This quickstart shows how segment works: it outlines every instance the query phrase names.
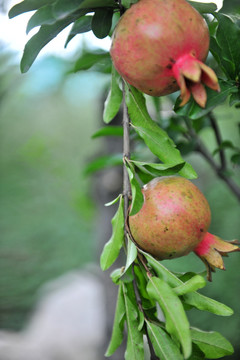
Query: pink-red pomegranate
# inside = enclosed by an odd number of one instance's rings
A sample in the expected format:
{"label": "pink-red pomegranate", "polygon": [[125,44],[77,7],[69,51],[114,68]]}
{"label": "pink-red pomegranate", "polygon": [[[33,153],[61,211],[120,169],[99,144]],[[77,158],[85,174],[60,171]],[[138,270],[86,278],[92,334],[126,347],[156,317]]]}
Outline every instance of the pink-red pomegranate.
{"label": "pink-red pomegranate", "polygon": [[216,268],[225,269],[221,255],[225,255],[229,252],[238,251],[239,247],[236,245],[236,241],[227,242],[212,234],[207,231],[209,227],[211,219],[211,212],[207,200],[198,188],[190,181],[184,178],[176,176],[169,176],[167,177],[155,178],[143,187],[142,191],[144,198],[144,203],[140,211],[136,214],[129,217],[129,226],[133,237],[138,246],[160,260],[181,257],[193,251],[201,258],[207,267],[208,271],[208,278],[211,279],[211,271]]}
{"label": "pink-red pomegranate", "polygon": [[204,64],[209,50],[209,32],[205,21],[199,13],[185,0],[141,0],[128,9],[121,18],[114,32],[110,53],[115,67],[121,76],[130,84],[145,93],[154,96],[163,96],[181,89],[181,107],[187,103],[192,93],[195,100],[201,107],[205,107],[207,96],[203,83],[214,90],[219,91],[218,80],[213,70]]}

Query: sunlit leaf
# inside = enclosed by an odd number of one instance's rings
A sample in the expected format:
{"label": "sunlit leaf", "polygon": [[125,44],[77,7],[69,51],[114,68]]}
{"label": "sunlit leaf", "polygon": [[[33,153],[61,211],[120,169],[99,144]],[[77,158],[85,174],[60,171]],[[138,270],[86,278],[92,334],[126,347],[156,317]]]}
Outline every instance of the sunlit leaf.
{"label": "sunlit leaf", "polygon": [[[194,292],[183,295],[183,299],[186,304],[196,307],[197,309],[207,311],[217,315],[224,316],[230,316],[233,314],[233,310],[227,306],[215,300],[205,296],[197,292]],[[141,253],[146,257],[148,262],[152,267],[157,275],[166,282],[173,288],[185,284],[180,279],[164,266],[160,262],[155,259],[149,254],[141,250]]]}
{"label": "sunlit leaf", "polygon": [[180,296],[197,290],[204,287],[206,285],[206,281],[203,277],[199,275],[196,275],[194,276],[183,284],[178,286],[173,289],[176,294],[176,295]]}
{"label": "sunlit leaf", "polygon": [[[126,88],[126,101],[131,122],[132,126],[138,134],[142,137],[146,144],[153,154],[157,156],[162,162],[175,165],[184,162],[179,151],[176,148],[173,142],[169,137],[166,132],[159,127],[156,122],[152,120],[146,108],[145,99],[141,93],[134,88],[127,85]],[[180,174],[187,177],[191,179],[197,177],[196,173],[190,165],[185,163],[184,167],[180,172]]]}
{"label": "sunlit leaf", "polygon": [[189,357],[191,353],[191,344],[192,344],[188,320],[185,313],[182,303],[172,289],[166,282],[159,278],[155,277],[151,277],[148,282],[147,289],[150,297],[158,302],[164,314],[166,321],[166,329],[168,333],[169,333],[180,342],[183,352],[185,358]]}
{"label": "sunlit leaf", "polygon": [[124,218],[123,207],[124,202],[122,197],[121,197],[119,202],[119,206],[117,211],[115,215],[112,220],[112,235],[109,241],[105,244],[100,260],[100,264],[103,271],[107,269],[114,263],[118,256],[121,248],[122,248],[124,240]]}
{"label": "sunlit leaf", "polygon": [[183,360],[183,357],[179,350],[178,346],[176,344],[171,338],[161,327],[154,324],[146,320],[148,332],[148,334],[152,343],[155,353],[161,360]]}

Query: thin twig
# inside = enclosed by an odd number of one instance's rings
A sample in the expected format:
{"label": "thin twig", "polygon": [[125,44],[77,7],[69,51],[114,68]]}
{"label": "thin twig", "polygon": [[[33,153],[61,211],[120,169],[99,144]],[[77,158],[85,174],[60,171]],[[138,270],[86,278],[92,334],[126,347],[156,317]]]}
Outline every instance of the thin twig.
{"label": "thin twig", "polygon": [[219,178],[221,178],[231,190],[240,202],[240,187],[228,176],[222,171],[222,167],[217,164],[214,160],[211,154],[208,150],[203,143],[200,138],[192,127],[188,119],[184,119],[187,125],[189,133],[192,139],[194,139],[196,143],[196,151],[197,151],[202,154],[202,155],[207,161],[211,166]]}
{"label": "thin twig", "polygon": [[212,111],[208,115],[212,128],[215,134],[216,140],[219,148],[219,152],[221,164],[221,168],[220,169],[221,171],[225,171],[227,167],[225,153],[224,149],[221,148],[222,140],[221,134],[215,117]]}

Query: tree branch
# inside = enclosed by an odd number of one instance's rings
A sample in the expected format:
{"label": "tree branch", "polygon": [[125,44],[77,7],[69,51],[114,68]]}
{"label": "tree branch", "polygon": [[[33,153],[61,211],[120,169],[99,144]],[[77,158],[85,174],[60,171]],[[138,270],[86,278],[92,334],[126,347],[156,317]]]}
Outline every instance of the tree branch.
{"label": "tree branch", "polygon": [[197,151],[202,154],[202,155],[207,161],[211,166],[219,178],[221,178],[226,184],[237,198],[240,202],[240,188],[229,176],[225,175],[225,174],[222,169],[222,166],[219,166],[214,160],[212,156],[201,140],[200,138],[192,127],[188,119],[184,119],[187,125],[189,133],[192,139],[194,139],[196,143],[196,151]]}
{"label": "tree branch", "polygon": [[215,117],[212,111],[208,115],[209,119],[211,123],[211,125],[215,134],[216,140],[218,145],[220,149],[219,151],[221,166],[220,170],[222,171],[226,170],[227,166],[226,157],[225,158],[225,153],[224,149],[221,149],[222,139],[220,131]]}

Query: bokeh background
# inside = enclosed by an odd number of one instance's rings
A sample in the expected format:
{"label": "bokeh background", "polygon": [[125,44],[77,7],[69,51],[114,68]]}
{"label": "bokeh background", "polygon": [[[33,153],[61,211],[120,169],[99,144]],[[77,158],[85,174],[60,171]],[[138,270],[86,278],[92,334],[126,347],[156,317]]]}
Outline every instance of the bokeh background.
{"label": "bokeh background", "polygon": [[[105,212],[102,200],[106,198],[101,192],[107,192],[98,181],[100,175],[86,176],[84,172],[88,162],[100,153],[104,153],[106,146],[103,139],[91,140],[91,135],[102,126],[102,108],[110,78],[108,74],[104,74],[91,70],[73,74],[69,71],[87,40],[81,37],[77,39],[69,52],[64,53],[65,49],[49,52],[39,58],[28,73],[24,75],[20,74],[19,66],[20,52],[13,48],[2,32],[0,46],[0,329],[6,338],[9,332],[19,334],[27,327],[38,308],[39,301],[48,293],[46,284],[57,282],[59,290],[59,279],[66,279],[66,275],[87,270],[95,276],[99,271],[99,254],[104,233],[107,237],[111,233],[110,213]],[[230,340],[237,351],[228,359],[240,359],[239,339],[240,335],[239,273],[240,263],[238,254],[234,254],[225,260],[227,271],[214,274],[214,280],[201,292],[234,308],[235,315],[228,319],[194,311],[188,313],[192,324],[206,330],[218,330]],[[236,198],[199,155],[192,154],[188,159],[199,174],[197,183],[208,199],[212,212],[211,231],[225,239],[240,238],[240,206]],[[215,111],[224,138],[231,139],[236,146],[240,145],[236,126],[239,122],[239,109],[231,108],[224,104]],[[189,254],[188,258],[165,262],[166,266],[176,271],[203,270],[203,266],[197,258]],[[211,151],[216,147],[214,137],[210,129],[205,128],[200,135]],[[240,11],[239,0],[224,0],[224,11]],[[113,187],[110,182],[109,198],[116,189],[116,176],[108,173],[106,185],[112,178]],[[3,17],[13,3],[1,1],[1,12]],[[11,359],[21,360],[20,355],[11,358],[7,349],[8,354],[0,353],[0,360]],[[234,167],[235,179],[239,182],[240,168]],[[76,359],[86,360],[87,356],[78,353]],[[102,301],[96,294],[96,305]],[[103,355],[99,353],[98,359],[103,359]],[[107,220],[102,222],[103,213]],[[48,360],[47,356],[39,360]],[[101,179],[106,180],[101,172]],[[58,356],[56,360],[65,359]],[[69,355],[68,359],[75,359]]]}

